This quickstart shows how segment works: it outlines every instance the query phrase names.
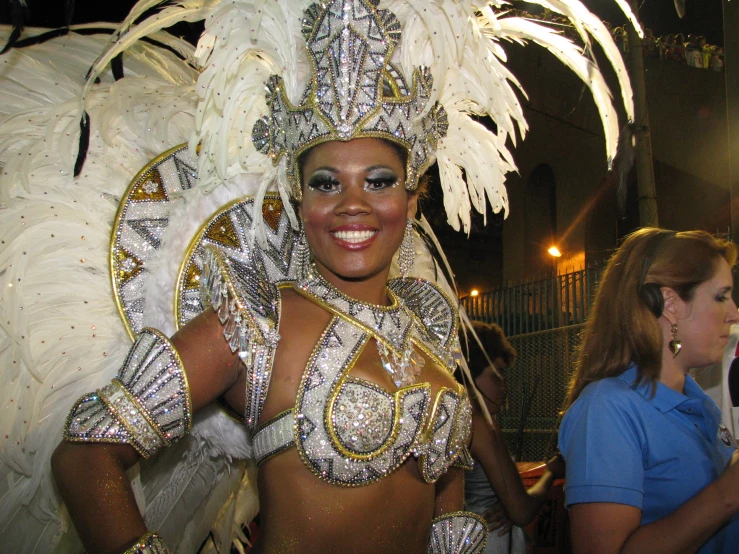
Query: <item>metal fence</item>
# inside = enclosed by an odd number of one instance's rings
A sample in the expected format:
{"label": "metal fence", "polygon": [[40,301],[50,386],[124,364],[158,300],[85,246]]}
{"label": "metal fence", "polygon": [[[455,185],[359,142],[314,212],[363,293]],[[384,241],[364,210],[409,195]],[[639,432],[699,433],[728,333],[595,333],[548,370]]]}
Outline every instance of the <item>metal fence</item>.
{"label": "metal fence", "polygon": [[499,412],[498,419],[508,443],[510,451],[518,461],[539,461],[549,457],[556,443],[556,431],[558,427],[558,413],[562,407],[568,381],[573,368],[580,342],[580,335],[584,325],[580,324],[508,338],[519,354],[514,367],[506,376],[508,389],[507,403]]}
{"label": "metal fence", "polygon": [[501,326],[518,354],[514,368],[507,373],[508,399],[506,405],[499,411],[498,418],[512,453],[518,461],[537,461],[546,459],[555,445],[558,413],[562,406],[568,381],[575,362],[581,334],[602,274],[603,265],[530,283],[484,293],[462,299],[462,305],[471,319],[494,322]]}
{"label": "metal fence", "polygon": [[461,299],[461,303],[470,318],[499,324],[508,337],[562,327],[581,324],[585,322],[604,267],[600,265],[550,278],[501,289],[481,293],[476,297],[469,296]]}

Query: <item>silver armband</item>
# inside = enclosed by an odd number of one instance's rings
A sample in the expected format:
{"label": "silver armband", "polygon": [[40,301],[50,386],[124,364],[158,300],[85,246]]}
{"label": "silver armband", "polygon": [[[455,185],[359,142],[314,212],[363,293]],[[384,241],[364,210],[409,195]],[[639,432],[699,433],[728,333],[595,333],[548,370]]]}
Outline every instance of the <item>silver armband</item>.
{"label": "silver armband", "polygon": [[189,431],[192,421],[190,392],[182,363],[175,349],[166,337],[156,330],[147,328],[139,334],[117,376],[110,384],[95,392],[86,394],[74,405],[67,418],[64,433],[65,440],[79,442],[125,443],[134,447],[143,458],[148,458],[165,446],[185,435]]}
{"label": "silver armband", "polygon": [[439,517],[432,521],[431,532],[428,548],[428,554],[478,554],[484,551],[487,535],[487,530],[484,518],[472,512],[452,512]]}
{"label": "silver armband", "polygon": [[155,532],[148,532],[138,540],[139,541],[128,549],[122,554],[170,554],[171,551],[166,547],[163,540],[159,534]]}

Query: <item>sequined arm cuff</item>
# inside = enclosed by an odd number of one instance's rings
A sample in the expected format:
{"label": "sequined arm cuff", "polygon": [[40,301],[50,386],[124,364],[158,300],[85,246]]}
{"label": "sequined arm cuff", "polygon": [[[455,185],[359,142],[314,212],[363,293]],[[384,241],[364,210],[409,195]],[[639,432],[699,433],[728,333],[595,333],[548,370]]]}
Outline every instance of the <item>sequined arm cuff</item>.
{"label": "sequined arm cuff", "polygon": [[166,547],[162,538],[155,532],[148,532],[138,540],[139,541],[128,549],[122,554],[171,554],[171,551]]}
{"label": "sequined arm cuff", "polygon": [[65,440],[76,442],[130,443],[144,458],[149,458],[160,449],[189,432],[192,420],[190,393],[182,363],[175,349],[166,337],[156,330],[146,328],[138,336],[117,376],[110,384],[95,392],[84,395],[73,407],[66,421],[64,435]]}
{"label": "sequined arm cuff", "polygon": [[479,554],[484,551],[487,535],[486,524],[482,517],[472,512],[452,512],[439,517],[432,521],[431,532],[428,548],[428,554]]}

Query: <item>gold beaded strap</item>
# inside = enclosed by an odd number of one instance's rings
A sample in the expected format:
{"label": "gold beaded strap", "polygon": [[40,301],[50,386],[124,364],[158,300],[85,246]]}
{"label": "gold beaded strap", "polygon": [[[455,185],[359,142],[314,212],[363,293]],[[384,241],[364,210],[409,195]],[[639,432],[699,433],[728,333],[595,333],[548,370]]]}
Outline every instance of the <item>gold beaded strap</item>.
{"label": "gold beaded strap", "polygon": [[192,422],[190,394],[186,376],[179,356],[169,340],[157,330],[147,328],[142,331],[133,345],[117,376],[110,384],[95,392],[86,394],[74,405],[67,418],[64,434],[65,440],[76,442],[130,443],[144,458],[149,458],[160,449],[185,435],[189,430]]}
{"label": "gold beaded strap", "polygon": [[171,550],[166,547],[162,538],[157,532],[150,531],[144,535],[133,545],[122,554],[171,554]]}
{"label": "gold beaded strap", "polygon": [[487,535],[486,523],[482,517],[475,513],[459,511],[445,514],[432,521],[431,532],[428,547],[428,554],[479,554],[484,551]]}

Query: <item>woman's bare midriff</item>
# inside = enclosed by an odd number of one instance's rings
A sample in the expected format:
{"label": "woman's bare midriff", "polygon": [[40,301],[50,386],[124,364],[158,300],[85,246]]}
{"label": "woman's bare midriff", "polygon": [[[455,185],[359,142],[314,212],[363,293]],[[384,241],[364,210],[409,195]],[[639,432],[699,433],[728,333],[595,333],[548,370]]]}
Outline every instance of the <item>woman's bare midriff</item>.
{"label": "woman's bare midriff", "polygon": [[259,470],[258,481],[260,496],[260,533],[253,552],[261,554],[299,553],[393,553],[412,554],[425,552],[434,508],[435,485],[425,483],[418,473],[416,460],[411,458],[393,473],[377,482],[363,487],[342,487],[325,482],[309,471],[300,459],[294,448],[267,461]]}

